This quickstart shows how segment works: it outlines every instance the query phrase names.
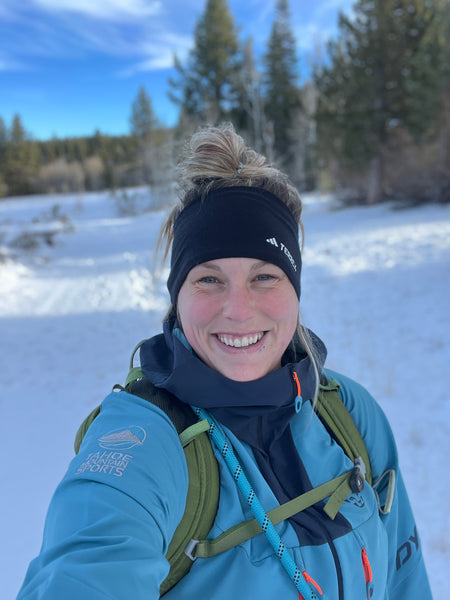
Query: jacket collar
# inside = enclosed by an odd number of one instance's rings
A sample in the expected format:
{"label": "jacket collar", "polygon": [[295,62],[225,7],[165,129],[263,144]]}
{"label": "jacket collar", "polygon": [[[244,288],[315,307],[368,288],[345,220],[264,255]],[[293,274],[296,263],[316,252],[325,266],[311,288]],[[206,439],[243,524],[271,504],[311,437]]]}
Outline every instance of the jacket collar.
{"label": "jacket collar", "polygon": [[[292,373],[297,372],[301,385],[303,399],[308,400],[313,396],[315,385],[314,370],[310,359],[297,342],[295,350],[296,358],[293,351],[287,351],[283,359],[282,367],[257,380],[246,382],[239,382],[229,379],[211,368],[201,361],[192,350],[180,330],[176,320],[171,319],[164,322],[163,333],[147,340],[141,347],[140,353],[141,367],[144,373],[155,386],[168,390],[183,402],[206,409],[220,422],[227,426],[241,439],[254,445],[267,447],[275,439],[281,435],[295,411],[296,387]],[[321,362],[318,366],[320,372],[326,356],[326,349],[320,339],[313,335],[313,339]]]}

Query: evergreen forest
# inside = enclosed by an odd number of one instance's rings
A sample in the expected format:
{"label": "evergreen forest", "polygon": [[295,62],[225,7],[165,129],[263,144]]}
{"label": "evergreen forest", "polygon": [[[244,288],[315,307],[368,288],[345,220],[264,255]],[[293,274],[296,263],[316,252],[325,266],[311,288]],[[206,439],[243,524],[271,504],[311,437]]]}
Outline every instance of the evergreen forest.
{"label": "evergreen forest", "polygon": [[415,202],[449,202],[450,196],[450,0],[356,0],[350,15],[339,14],[338,34],[314,59],[307,79],[301,75],[302,64],[292,26],[288,0],[277,0],[270,33],[262,56],[255,57],[252,38],[242,39],[226,0],[206,0],[204,10],[195,26],[193,47],[185,62],[174,56],[174,75],[168,82],[169,99],[178,106],[178,123],[172,128],[161,126],[154,114],[151,97],[143,84],[130,108],[129,135],[111,136],[98,131],[92,136],[42,141],[34,139],[17,113],[9,124],[0,116],[0,198],[38,193],[67,193],[148,185],[156,188],[170,185],[179,147],[189,134],[202,125],[231,121],[249,144],[287,172],[300,191],[318,189],[339,194],[346,202],[372,204],[387,200]]}

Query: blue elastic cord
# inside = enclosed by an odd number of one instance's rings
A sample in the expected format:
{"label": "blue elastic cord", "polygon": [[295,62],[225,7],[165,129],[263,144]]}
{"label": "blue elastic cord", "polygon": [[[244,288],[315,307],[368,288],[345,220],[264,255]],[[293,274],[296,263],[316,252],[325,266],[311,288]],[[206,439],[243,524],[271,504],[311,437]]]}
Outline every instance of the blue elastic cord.
{"label": "blue elastic cord", "polygon": [[304,600],[317,600],[318,596],[307,582],[273,525],[258,499],[236,457],[231,444],[206,410],[198,408],[192,407],[194,411],[200,419],[207,419],[210,425],[209,434],[219,452],[222,454],[231,473],[240,491],[249,505],[253,514],[276,554],[280,560],[282,565],[286,571]]}

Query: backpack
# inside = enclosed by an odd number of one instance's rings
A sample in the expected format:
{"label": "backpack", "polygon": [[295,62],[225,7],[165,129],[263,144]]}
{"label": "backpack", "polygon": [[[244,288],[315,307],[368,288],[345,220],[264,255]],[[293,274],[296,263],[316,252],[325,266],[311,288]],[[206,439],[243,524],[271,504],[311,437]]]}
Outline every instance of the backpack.
{"label": "backpack", "polygon": [[[194,560],[217,555],[261,533],[261,529],[255,518],[236,525],[212,541],[206,538],[215,520],[219,499],[219,475],[218,466],[208,434],[210,425],[207,420],[199,421],[190,407],[165,390],[154,386],[145,376],[140,367],[133,367],[134,357],[142,342],[134,350],[131,358],[129,373],[124,387],[116,383],[113,389],[139,396],[157,406],[168,415],[176,429],[185,454],[189,481],[185,512],[169,545],[166,557],[170,565],[170,570],[160,589],[160,597],[174,586],[190,569]],[[333,520],[343,503],[350,494],[362,491],[365,479],[372,486],[372,477],[370,461],[365,444],[350,414],[339,396],[339,384],[334,380],[329,382],[323,378],[320,386],[316,411],[325,427],[355,465],[352,470],[329,481],[268,512],[268,516],[274,525],[327,498],[323,511]],[[100,412],[99,405],[86,418],[80,426],[75,437],[74,447],[76,454],[88,429]],[[389,512],[392,502],[394,478],[390,477],[388,497],[381,512]]]}

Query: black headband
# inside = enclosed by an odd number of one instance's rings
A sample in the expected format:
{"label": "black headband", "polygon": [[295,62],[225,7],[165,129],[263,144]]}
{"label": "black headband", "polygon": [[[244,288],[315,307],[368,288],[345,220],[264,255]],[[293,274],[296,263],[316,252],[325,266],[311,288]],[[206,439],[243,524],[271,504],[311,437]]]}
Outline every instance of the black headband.
{"label": "black headband", "polygon": [[179,291],[189,272],[194,266],[210,260],[234,257],[256,258],[275,264],[285,272],[300,298],[301,255],[298,237],[298,225],[291,211],[278,197],[263,189],[244,186],[236,186],[213,190],[205,198],[197,197],[180,213],[175,222],[171,259],[171,269],[167,284],[172,303],[175,307]]}

